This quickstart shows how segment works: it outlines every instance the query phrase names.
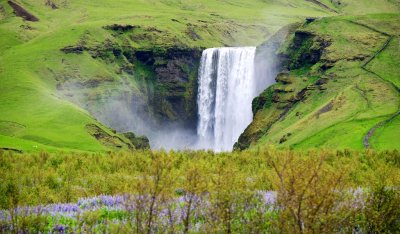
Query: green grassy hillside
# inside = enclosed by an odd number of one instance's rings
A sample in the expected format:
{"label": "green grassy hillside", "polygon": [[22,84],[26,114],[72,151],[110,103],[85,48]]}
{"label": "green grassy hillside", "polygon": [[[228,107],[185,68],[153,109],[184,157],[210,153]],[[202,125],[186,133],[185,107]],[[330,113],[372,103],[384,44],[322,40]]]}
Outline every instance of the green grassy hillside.
{"label": "green grassy hillside", "polygon": [[[326,11],[322,10],[310,3],[271,3],[260,1],[227,1],[223,3],[215,1],[47,1],[24,0],[17,3],[40,20],[36,22],[30,22],[14,15],[13,10],[6,1],[1,1],[0,42],[0,147],[27,151],[64,149],[69,150],[102,151],[108,149],[88,133],[85,126],[89,124],[101,125],[85,110],[97,103],[101,103],[102,98],[113,95],[120,97],[121,93],[128,92],[142,95],[143,77],[139,66],[136,76],[117,72],[118,61],[107,62],[103,60],[95,59],[86,52],[80,55],[63,53],[60,49],[83,41],[87,44],[97,46],[108,39],[113,40],[110,30],[105,30],[104,26],[115,24],[141,26],[134,34],[138,39],[129,41],[129,47],[144,50],[157,48],[166,49],[174,46],[187,47],[208,47],[225,45],[250,44],[255,45],[262,41],[281,26],[289,22],[311,15],[318,16],[325,15]],[[65,88],[55,89],[59,83],[65,86],[72,85],[72,89]],[[156,32],[150,35],[144,29],[150,29]],[[75,88],[77,84],[88,84]]]}
{"label": "green grassy hillside", "polygon": [[[92,116],[103,116],[97,113],[104,110],[109,98],[120,100],[133,99],[144,100],[144,104],[157,101],[159,113],[154,110],[149,111],[151,117],[155,115],[174,120],[185,114],[189,120],[193,113],[193,106],[189,102],[193,96],[193,81],[195,74],[188,72],[189,82],[170,87],[171,82],[160,85],[149,67],[136,60],[130,61],[129,53],[139,51],[165,51],[170,48],[189,48],[197,50],[208,47],[220,46],[257,45],[264,41],[281,27],[291,22],[300,21],[309,16],[329,16],[343,13],[398,12],[399,6],[397,2],[386,0],[375,0],[376,4],[371,5],[368,1],[311,1],[289,0],[272,1],[258,0],[245,1],[233,0],[222,1],[214,0],[201,1],[197,0],[184,1],[176,0],[120,0],[116,1],[96,0],[85,1],[71,0],[21,0],[13,1],[26,11],[15,13],[8,1],[0,1],[0,147],[26,151],[53,150],[65,150],[102,151],[121,147],[120,143],[100,141],[91,135],[88,126],[98,125],[107,135],[106,139],[119,137]],[[182,85],[185,91],[178,95],[183,100],[182,109],[174,110],[170,102],[165,101],[168,97],[157,100],[147,100],[150,92],[166,96],[172,90],[181,90]],[[381,99],[387,106],[381,108],[377,102],[377,115],[371,114],[368,127],[395,110],[393,102],[387,102],[391,97],[389,92]],[[110,30],[106,27],[114,24],[122,26],[133,26],[132,30],[127,33],[122,29]],[[382,128],[375,133],[377,137],[386,138],[394,133]],[[385,39],[377,34],[376,48]],[[62,48],[79,49],[70,53],[62,52]],[[122,56],[115,48],[128,48]],[[361,27],[352,26],[357,30],[369,31]],[[354,90],[349,90],[347,95],[356,95]],[[369,66],[381,66],[374,61]],[[105,116],[102,122],[109,122]],[[185,68],[185,64],[180,64],[181,69]],[[30,17],[39,21],[29,21]],[[166,63],[162,58],[159,63]],[[371,74],[371,82],[375,82]],[[384,72],[390,72],[383,68]]]}
{"label": "green grassy hillside", "polygon": [[280,51],[281,55],[287,58],[285,63],[288,71],[278,75],[276,84],[269,88],[254,101],[255,119],[242,136],[237,147],[275,145],[279,148],[305,149],[312,148],[349,148],[356,149],[371,148],[380,150],[387,149],[399,149],[398,140],[400,136],[399,119],[399,110],[400,98],[399,91],[400,53],[399,46],[400,14],[376,14],[375,15],[336,17],[322,18],[299,28]]}

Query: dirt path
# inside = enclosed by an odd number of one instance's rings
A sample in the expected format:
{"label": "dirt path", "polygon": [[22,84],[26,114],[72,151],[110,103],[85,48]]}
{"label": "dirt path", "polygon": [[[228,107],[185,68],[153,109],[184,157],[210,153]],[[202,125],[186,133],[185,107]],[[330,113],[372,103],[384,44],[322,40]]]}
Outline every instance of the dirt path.
{"label": "dirt path", "polygon": [[370,139],[378,128],[382,127],[393,120],[394,119],[398,116],[400,115],[400,111],[398,111],[398,112],[390,117],[390,118],[379,123],[369,130],[367,134],[365,136],[363,140],[364,147],[367,149],[370,148],[370,143],[369,141]]}
{"label": "dirt path", "polygon": [[[394,87],[396,91],[400,94],[400,89],[395,85],[392,82],[388,81],[376,73],[366,68],[369,63],[373,60],[381,53],[386,49],[391,42],[393,40],[394,36],[387,33],[374,28],[367,25],[349,20],[349,22],[364,27],[388,37],[388,38],[379,50],[370,57],[361,67],[361,68],[367,72],[372,74],[378,77],[382,80],[389,83]],[[400,110],[399,110],[394,114],[390,117],[390,118],[380,122],[371,128],[368,132],[364,137],[363,140],[363,144],[366,149],[372,148],[371,147],[370,140],[376,131],[376,130],[390,122],[398,116],[400,115]]]}

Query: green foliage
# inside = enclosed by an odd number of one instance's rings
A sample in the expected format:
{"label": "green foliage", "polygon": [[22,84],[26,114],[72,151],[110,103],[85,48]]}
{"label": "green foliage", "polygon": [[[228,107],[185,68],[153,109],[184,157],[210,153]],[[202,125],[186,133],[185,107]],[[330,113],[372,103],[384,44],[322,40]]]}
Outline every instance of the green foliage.
{"label": "green foliage", "polygon": [[[41,214],[30,216],[13,215],[11,219],[20,230],[51,230],[58,225],[80,230],[92,231],[117,230],[134,230],[139,233],[154,231],[159,226],[161,207],[165,207],[172,212],[179,207],[185,210],[181,226],[173,222],[165,229],[172,231],[190,232],[196,223],[202,223],[201,232],[252,232],[335,232],[339,229],[351,231],[355,227],[371,231],[396,230],[397,220],[400,211],[399,202],[400,167],[397,161],[400,156],[398,151],[375,152],[339,151],[313,151],[300,153],[292,151],[278,151],[269,149],[255,152],[249,151],[217,154],[203,151],[192,152],[134,151],[129,153],[93,154],[49,154],[45,153],[26,155],[2,153],[0,157],[0,185],[1,209],[13,210],[13,208],[29,205],[43,205],[53,203],[76,202],[78,198],[107,194],[111,195],[122,194],[129,195],[128,201],[135,205],[135,209],[115,210],[103,208],[83,213],[77,218],[59,217],[47,217]],[[277,207],[268,209],[260,205],[259,192],[272,190],[278,193]],[[205,213],[194,215],[200,209],[199,198],[206,199],[209,205]],[[185,194],[185,198],[178,203],[167,202]],[[355,191],[359,188],[363,205],[359,205],[359,197]],[[125,226],[115,223],[121,221]]]}
{"label": "green foliage", "polygon": [[257,111],[265,108],[266,109],[270,107],[271,107],[274,93],[274,87],[273,85],[269,87],[265,90],[265,91],[253,100],[252,105],[252,109],[253,113],[256,113]]}
{"label": "green foliage", "polygon": [[289,48],[289,54],[291,63],[289,64],[289,68],[293,70],[307,66],[309,66],[312,61],[308,61],[310,60],[305,57],[310,57],[311,51],[312,46],[313,48],[314,42],[313,37],[311,36],[307,36],[306,38],[299,40],[299,44],[293,43],[293,47]]}
{"label": "green foliage", "polygon": [[367,205],[364,214],[365,224],[367,232],[374,232],[381,233],[385,232],[394,233],[400,231],[400,224],[398,218],[400,215],[400,195],[396,188],[387,187],[383,184],[373,188],[367,200]]}

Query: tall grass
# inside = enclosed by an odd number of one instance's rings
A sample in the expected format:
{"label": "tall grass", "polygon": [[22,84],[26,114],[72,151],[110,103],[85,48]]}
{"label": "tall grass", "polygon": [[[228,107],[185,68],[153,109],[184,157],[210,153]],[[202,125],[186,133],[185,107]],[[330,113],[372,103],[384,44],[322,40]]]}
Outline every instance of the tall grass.
{"label": "tall grass", "polygon": [[252,152],[217,153],[202,151],[139,151],[104,154],[91,154],[65,153],[15,154],[7,152],[0,152],[0,229],[4,231],[53,232],[85,232],[186,233],[192,232],[209,233],[249,233],[272,232],[310,233],[350,232],[360,230],[367,232],[400,231],[400,153],[396,151],[375,152],[339,151],[313,151],[305,152],[268,150]]}

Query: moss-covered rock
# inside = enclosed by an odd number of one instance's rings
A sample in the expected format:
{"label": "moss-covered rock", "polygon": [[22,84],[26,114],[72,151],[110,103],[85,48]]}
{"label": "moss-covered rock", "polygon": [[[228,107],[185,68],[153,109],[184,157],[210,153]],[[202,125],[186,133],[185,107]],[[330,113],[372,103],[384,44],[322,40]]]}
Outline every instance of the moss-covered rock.
{"label": "moss-covered rock", "polygon": [[311,31],[301,30],[297,30],[294,35],[293,41],[291,43],[287,51],[282,55],[289,59],[286,65],[288,69],[293,70],[298,69],[304,67],[308,67],[313,65],[320,61],[323,52],[325,48],[329,46],[331,43],[329,39],[319,36]]}
{"label": "moss-covered rock", "polygon": [[136,136],[134,133],[130,132],[126,132],[128,133],[123,133],[123,134],[132,144],[135,148],[136,149],[150,149],[149,139],[147,137],[143,136]]}
{"label": "moss-covered rock", "polygon": [[[124,124],[125,121],[117,121],[110,116],[114,113],[104,113],[111,110],[116,111],[115,108],[103,108],[111,102],[123,103],[127,110],[128,114],[135,115],[146,122],[150,128],[156,128],[163,124],[176,123],[194,128],[196,123],[197,113],[197,75],[202,49],[174,46],[161,48],[156,46],[147,48],[135,47],[132,35],[141,28],[133,25],[119,25],[115,24],[103,27],[112,34],[102,42],[88,32],[84,33],[76,44],[60,49],[65,53],[74,53],[83,56],[86,52],[93,58],[115,68],[115,72],[122,78],[116,79],[96,79],[77,74],[55,74],[58,90],[68,93],[67,97],[71,97],[72,101],[76,102],[106,124],[120,131],[131,131],[130,124]],[[159,33],[155,28],[144,30],[154,33]],[[76,92],[78,87],[81,92]]]}
{"label": "moss-covered rock", "polygon": [[115,150],[116,149],[123,149],[132,148],[132,146],[119,137],[117,134],[106,131],[106,130],[99,126],[94,124],[87,124],[86,127],[87,132],[95,138],[102,144],[107,147]]}

